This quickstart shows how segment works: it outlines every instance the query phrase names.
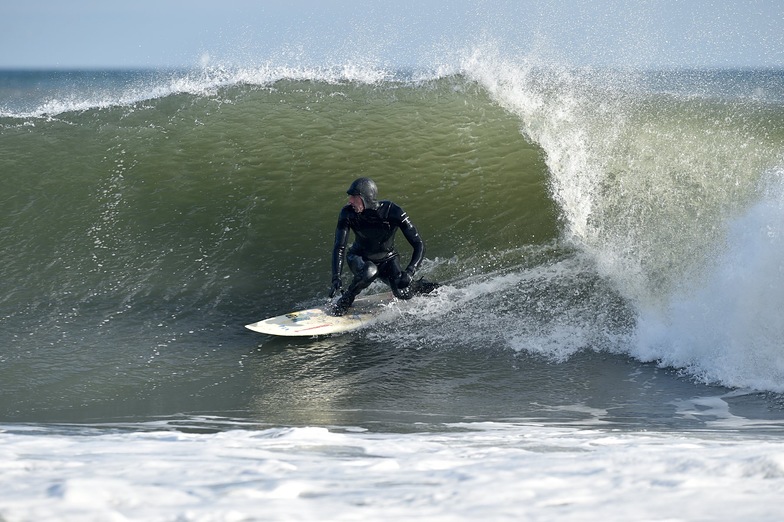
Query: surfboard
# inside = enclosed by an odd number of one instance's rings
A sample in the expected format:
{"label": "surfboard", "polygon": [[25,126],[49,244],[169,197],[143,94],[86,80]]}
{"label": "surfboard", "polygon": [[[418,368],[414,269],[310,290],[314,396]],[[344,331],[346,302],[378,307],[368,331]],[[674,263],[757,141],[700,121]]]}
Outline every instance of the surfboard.
{"label": "surfboard", "polygon": [[386,304],[392,303],[395,299],[391,292],[358,297],[345,315],[338,317],[333,316],[327,313],[326,307],[322,307],[292,312],[262,320],[245,326],[252,331],[277,336],[314,336],[348,332],[373,323],[378,319]]}

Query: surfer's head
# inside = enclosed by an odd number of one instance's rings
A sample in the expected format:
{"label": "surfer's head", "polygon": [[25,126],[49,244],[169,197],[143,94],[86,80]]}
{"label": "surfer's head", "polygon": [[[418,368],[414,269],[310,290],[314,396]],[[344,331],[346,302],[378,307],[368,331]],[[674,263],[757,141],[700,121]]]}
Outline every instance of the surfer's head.
{"label": "surfer's head", "polygon": [[379,204],[377,200],[378,191],[375,182],[368,178],[357,178],[352,184],[346,192],[351,196],[357,196],[361,198],[362,208],[360,211],[357,204],[350,202],[356,211],[361,213],[365,209],[374,210],[378,208]]}

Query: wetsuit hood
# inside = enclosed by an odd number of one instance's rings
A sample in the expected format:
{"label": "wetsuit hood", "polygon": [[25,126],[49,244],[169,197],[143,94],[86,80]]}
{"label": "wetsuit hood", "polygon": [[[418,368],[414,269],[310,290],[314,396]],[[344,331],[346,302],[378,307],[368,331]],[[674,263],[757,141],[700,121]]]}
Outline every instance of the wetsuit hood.
{"label": "wetsuit hood", "polygon": [[355,180],[351,185],[347,191],[347,194],[354,196],[360,196],[366,209],[375,210],[379,207],[378,196],[378,190],[376,184],[372,179],[363,177]]}

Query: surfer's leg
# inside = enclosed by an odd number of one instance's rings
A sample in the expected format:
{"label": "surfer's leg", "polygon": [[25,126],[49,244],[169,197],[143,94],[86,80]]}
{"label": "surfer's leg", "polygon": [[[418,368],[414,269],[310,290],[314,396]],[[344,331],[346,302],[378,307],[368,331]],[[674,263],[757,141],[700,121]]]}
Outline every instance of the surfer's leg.
{"label": "surfer's leg", "polygon": [[343,315],[353,303],[357,295],[375,281],[379,274],[378,268],[373,262],[365,260],[360,257],[349,254],[347,260],[349,267],[354,275],[352,282],[335,304],[333,311],[333,315]]}
{"label": "surfer's leg", "polygon": [[398,299],[407,300],[414,296],[414,292],[412,286],[410,285],[404,288],[398,287],[398,282],[402,272],[400,265],[398,255],[387,261],[380,267],[381,277],[390,287],[393,293]]}

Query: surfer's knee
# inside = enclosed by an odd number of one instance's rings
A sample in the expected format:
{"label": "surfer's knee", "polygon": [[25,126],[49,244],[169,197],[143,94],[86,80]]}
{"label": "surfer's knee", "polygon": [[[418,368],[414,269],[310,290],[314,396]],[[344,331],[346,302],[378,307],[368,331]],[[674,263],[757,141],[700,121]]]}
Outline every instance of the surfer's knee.
{"label": "surfer's knee", "polygon": [[352,286],[361,289],[368,287],[378,276],[378,267],[373,262],[365,261],[360,266],[356,266],[356,270],[354,273],[354,281],[352,282]]}
{"label": "surfer's knee", "polygon": [[364,265],[362,278],[367,281],[371,282],[375,280],[378,275],[378,267],[373,262],[367,261]]}

